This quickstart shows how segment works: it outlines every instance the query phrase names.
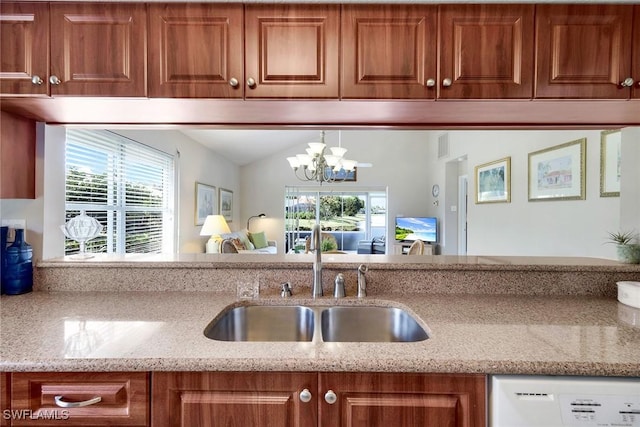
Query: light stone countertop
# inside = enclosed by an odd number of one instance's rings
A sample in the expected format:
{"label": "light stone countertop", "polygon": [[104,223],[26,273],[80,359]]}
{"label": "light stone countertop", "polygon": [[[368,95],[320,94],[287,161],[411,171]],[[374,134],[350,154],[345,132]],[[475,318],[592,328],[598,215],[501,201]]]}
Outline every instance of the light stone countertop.
{"label": "light stone countertop", "polygon": [[[1,296],[0,301],[0,371],[365,371],[540,374],[623,376],[640,376],[640,311],[619,303],[613,297],[584,295],[380,294],[368,296],[364,301],[351,298],[338,300],[340,304],[392,305],[404,307],[426,324],[430,332],[429,340],[415,343],[327,343],[319,341],[300,343],[219,342],[203,336],[205,326],[228,305],[237,303],[235,294],[228,292],[137,291],[133,292],[106,292],[37,292],[16,296]],[[258,299],[259,304],[281,303],[332,306],[338,301],[328,297],[312,300],[299,294],[290,299]]]}

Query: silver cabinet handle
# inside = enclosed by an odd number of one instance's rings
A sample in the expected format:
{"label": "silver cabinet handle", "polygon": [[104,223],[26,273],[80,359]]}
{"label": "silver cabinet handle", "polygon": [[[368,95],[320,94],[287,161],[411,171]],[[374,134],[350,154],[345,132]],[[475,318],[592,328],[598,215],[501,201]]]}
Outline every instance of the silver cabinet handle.
{"label": "silver cabinet handle", "polygon": [[307,389],[306,388],[300,392],[300,400],[305,403],[311,402],[312,396],[311,392]]}
{"label": "silver cabinet handle", "polygon": [[238,86],[239,83],[237,79],[233,77],[229,80],[229,85],[234,88]]}
{"label": "silver cabinet handle", "polygon": [[430,78],[426,80],[426,86],[429,87],[434,87],[436,83],[435,80],[435,79]]}
{"label": "silver cabinet handle", "polygon": [[61,84],[61,81],[57,76],[53,75],[49,77],[49,82],[54,85],[58,85]]}
{"label": "silver cabinet handle", "polygon": [[452,84],[452,80],[449,78],[445,78],[442,83],[443,86],[446,87],[450,87]]}
{"label": "silver cabinet handle", "polygon": [[631,87],[634,85],[634,81],[633,78],[629,77],[625,78],[620,84],[621,87]]}
{"label": "silver cabinet handle", "polygon": [[246,82],[247,84],[250,88],[254,88],[256,86],[256,82],[254,78],[249,77]]}
{"label": "silver cabinet handle", "polygon": [[37,85],[41,85],[43,82],[42,78],[37,75],[33,75],[31,79],[32,84]]}
{"label": "silver cabinet handle", "polygon": [[99,396],[93,398],[88,400],[77,402],[68,402],[64,401],[62,395],[54,396],[55,403],[58,407],[67,408],[75,408],[88,406],[96,404],[101,401],[101,397]]}
{"label": "silver cabinet handle", "polygon": [[325,401],[329,404],[333,404],[337,401],[337,397],[334,391],[330,390],[328,390],[325,395]]}

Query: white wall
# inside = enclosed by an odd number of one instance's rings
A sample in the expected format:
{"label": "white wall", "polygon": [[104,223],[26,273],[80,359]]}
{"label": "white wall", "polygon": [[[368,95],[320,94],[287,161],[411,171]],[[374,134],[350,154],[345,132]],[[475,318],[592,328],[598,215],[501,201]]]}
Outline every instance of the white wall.
{"label": "white wall", "polygon": [[[446,162],[461,156],[466,156],[467,166],[465,173],[469,175],[468,232],[468,255],[530,255],[553,256],[590,256],[615,258],[614,247],[605,244],[607,232],[618,230],[620,221],[620,198],[614,197],[601,198],[599,194],[600,154],[600,130],[581,131],[450,131],[450,158],[436,162],[438,169],[445,169]],[[566,201],[528,201],[528,153],[585,137],[587,137],[586,200]],[[511,156],[511,203],[475,204],[475,166]],[[444,208],[450,210],[451,205],[456,203],[455,199]],[[452,253],[445,247],[445,253]]]}

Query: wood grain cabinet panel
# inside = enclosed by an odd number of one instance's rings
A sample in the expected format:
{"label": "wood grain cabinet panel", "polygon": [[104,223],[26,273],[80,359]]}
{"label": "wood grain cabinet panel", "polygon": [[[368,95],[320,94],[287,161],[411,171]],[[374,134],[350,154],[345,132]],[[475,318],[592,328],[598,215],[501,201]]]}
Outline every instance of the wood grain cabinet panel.
{"label": "wood grain cabinet panel", "polygon": [[5,372],[0,372],[0,426],[4,427],[10,425],[10,417],[6,417],[6,411],[10,410],[10,374]]}
{"label": "wood grain cabinet panel", "polygon": [[338,98],[339,24],[339,5],[309,5],[271,4],[267,5],[247,4],[245,8],[245,98]]}
{"label": "wood grain cabinet panel", "polygon": [[305,388],[313,393],[317,390],[317,374],[303,373],[233,373],[155,372],[153,376],[153,393],[152,426],[157,427],[211,427],[215,426],[236,427],[304,427],[317,425],[317,400],[313,399],[307,402],[302,402],[299,395]]}
{"label": "wood grain cabinet panel", "polygon": [[534,5],[440,5],[440,69],[438,85],[438,97],[442,99],[496,99],[531,98],[533,93]]}
{"label": "wood grain cabinet panel", "polygon": [[412,5],[349,5],[343,5],[342,14],[342,39],[341,98],[435,99],[435,90],[437,47],[437,10],[436,6]]}
{"label": "wood grain cabinet panel", "polygon": [[49,54],[49,7],[47,3],[11,3],[1,2],[0,7],[0,50],[1,54],[0,69],[0,96],[48,96]]}
{"label": "wood grain cabinet panel", "polygon": [[35,121],[0,110],[0,199],[35,199],[36,128]]}
{"label": "wood grain cabinet panel", "polygon": [[630,97],[631,88],[622,86],[621,82],[631,75],[633,5],[557,5],[543,4],[537,6],[536,13],[537,51],[537,80],[535,98],[590,98],[625,99]]}
{"label": "wood grain cabinet panel", "polygon": [[239,4],[232,5],[216,4],[149,4],[149,97],[199,98],[242,98],[244,93],[243,72],[244,55],[243,18],[243,6]]}
{"label": "wood grain cabinet panel", "polygon": [[[144,427],[149,425],[149,374],[140,372],[132,373],[119,373],[115,372],[103,373],[37,373],[11,373],[12,403],[12,412],[25,415],[12,418],[12,426],[62,425],[75,426],[95,426],[112,425]],[[77,403],[100,397],[101,401],[86,406],[72,407],[62,407],[56,403],[56,396],[60,396],[63,402]]]}
{"label": "wood grain cabinet panel", "polygon": [[51,95],[132,96],[146,96],[146,5],[139,3],[133,4],[85,3],[54,4],[50,5],[51,39],[51,79],[60,81],[51,83]]}
{"label": "wood grain cabinet panel", "polygon": [[331,390],[338,399],[332,404],[322,401],[320,412],[321,427],[386,427],[390,426],[407,427],[484,427],[486,418],[485,402],[486,394],[486,384],[485,377],[481,375],[372,373],[320,373],[321,394]]}

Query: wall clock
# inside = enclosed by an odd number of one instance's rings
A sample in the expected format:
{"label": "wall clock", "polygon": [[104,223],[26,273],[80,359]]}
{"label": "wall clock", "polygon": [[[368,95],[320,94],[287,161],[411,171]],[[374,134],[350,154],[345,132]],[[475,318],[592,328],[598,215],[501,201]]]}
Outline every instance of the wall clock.
{"label": "wall clock", "polygon": [[440,189],[438,184],[434,184],[432,187],[432,193],[433,197],[438,197]]}

